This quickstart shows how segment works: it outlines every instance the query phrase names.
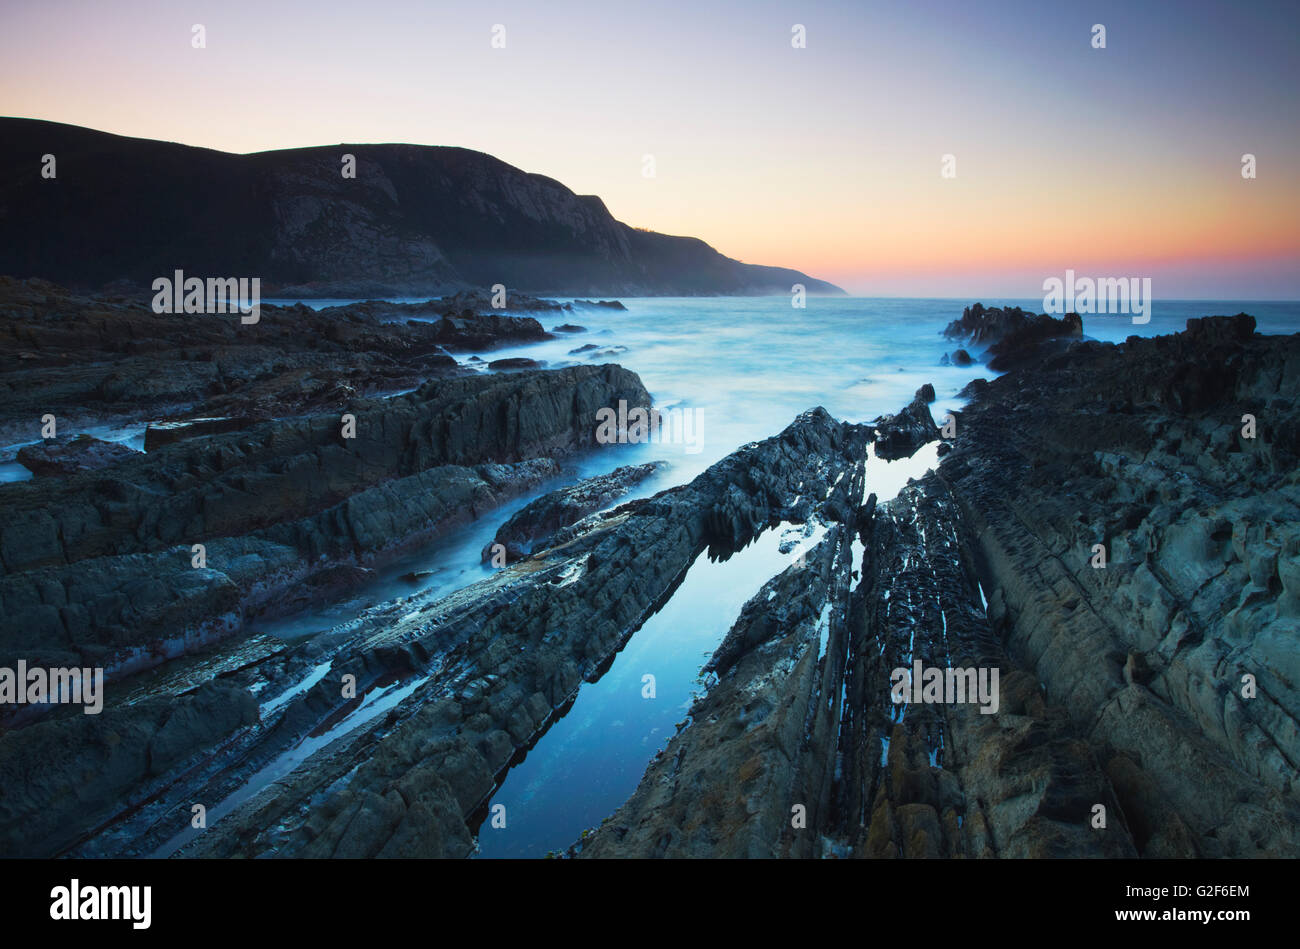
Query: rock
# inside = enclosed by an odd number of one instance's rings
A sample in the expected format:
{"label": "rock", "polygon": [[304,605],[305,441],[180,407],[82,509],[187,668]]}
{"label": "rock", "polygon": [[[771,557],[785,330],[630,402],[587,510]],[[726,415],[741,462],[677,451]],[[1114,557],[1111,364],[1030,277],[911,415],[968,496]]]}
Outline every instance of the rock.
{"label": "rock", "polygon": [[586,344],[569,351],[567,355],[578,355],[598,350],[600,348],[598,344],[590,343],[591,344]]}
{"label": "rock", "polygon": [[[1296,459],[1289,439],[1253,444],[1236,437],[1244,404],[1276,405],[1274,423],[1288,432],[1300,378],[1300,337],[1261,339],[1222,322],[1198,333],[1074,349],[973,388],[960,440],[950,445],[943,465],[849,525],[865,546],[862,558],[844,558],[843,539],[828,535],[801,572],[789,569],[750,601],[707,667],[718,675],[622,808],[570,850],[579,857],[802,857],[849,851],[866,857],[1281,857],[1300,845],[1292,762],[1299,742],[1294,651],[1275,643],[1297,635],[1287,584],[1295,587],[1300,549]],[[988,715],[970,702],[909,703],[903,716],[892,701],[892,670],[919,658],[944,667],[1001,670],[997,711]],[[1226,365],[1234,382],[1215,401],[1189,413],[1187,364]],[[1239,698],[1244,670],[1268,680],[1251,701]],[[1113,555],[1105,570],[1090,565],[1091,544],[1107,540]],[[790,801],[805,803],[806,830],[790,831]],[[1098,803],[1109,817],[1103,833],[1090,820]],[[1286,549],[1294,552],[1285,584],[1277,579]]]}
{"label": "rock", "polygon": [[[967,513],[991,613],[1009,649],[1022,658],[1049,701],[1059,705],[1105,766],[1140,856],[1247,857],[1296,853],[1294,761],[1300,751],[1296,668],[1276,641],[1300,633],[1275,577],[1273,551],[1300,550],[1300,501],[1295,492],[1296,449],[1289,438],[1300,381],[1300,336],[1258,338],[1249,316],[1192,321],[1183,334],[1075,347],[977,387],[962,418],[962,433],[939,471]],[[1240,439],[1241,415],[1269,404],[1272,435]],[[1241,699],[1242,676],[1249,672],[1261,682],[1257,699]],[[1092,567],[1092,547],[1101,542],[1110,554],[1105,570]]]}
{"label": "rock", "polygon": [[155,450],[160,447],[183,439],[240,430],[255,424],[255,420],[248,417],[234,417],[232,418],[200,418],[150,424],[146,429],[144,446],[146,452]]}
{"label": "rock", "polygon": [[[751,599],[707,666],[718,682],[691,707],[688,722],[652,762],[636,792],[603,826],[572,849],[579,857],[813,857],[815,840],[828,839],[831,850],[873,857],[1066,856],[1135,856],[1124,828],[1099,836],[1085,820],[1092,802],[1101,800],[1120,812],[1104,770],[1087,743],[1075,738],[1066,716],[1037,697],[1032,679],[1015,668],[979,604],[959,533],[947,529],[959,515],[956,501],[932,473],[880,508],[858,510],[854,521],[836,527],[799,565],[793,565]],[[893,670],[923,656],[944,666],[1003,670],[998,714],[983,715],[978,704],[908,704],[904,718],[892,698]],[[806,828],[791,832],[789,803],[804,803]],[[862,560],[852,553],[854,536],[864,539]],[[984,829],[978,837],[961,820]]]}
{"label": "rock", "polygon": [[[1035,315],[1017,307],[1001,308],[985,308],[980,302],[964,309],[961,319],[950,323],[944,331],[945,338],[965,340],[987,355],[989,367],[1000,373],[1064,350],[1070,341],[1082,339],[1082,321],[1078,313],[1068,313],[1059,320],[1044,314]],[[971,360],[965,350],[959,350],[951,359],[954,365],[968,365]]]}
{"label": "rock", "polygon": [[927,404],[933,403],[936,399],[935,391],[932,384],[927,383],[918,389],[915,395],[915,399],[919,399]]}
{"label": "rock", "polygon": [[541,368],[542,363],[533,359],[521,357],[511,357],[490,361],[487,368],[491,370],[513,370],[536,369]]}
{"label": "rock", "polygon": [[[8,485],[0,502],[0,609],[16,631],[1,644],[0,661],[43,655],[66,658],[90,655],[107,670],[138,670],[233,634],[253,611],[268,613],[295,604],[286,594],[323,595],[364,575],[355,572],[474,517],[558,474],[554,456],[596,447],[596,413],[602,406],[651,404],[636,376],[616,366],[583,367],[546,372],[476,375],[433,380],[406,396],[353,402],[357,437],[343,439],[337,414],[271,421],[244,430],[182,441],[118,462],[110,480],[93,471]],[[191,545],[205,546],[205,564],[197,568]],[[315,574],[337,567],[318,586],[307,582]]]}
{"label": "rock", "polygon": [[1035,319],[1035,314],[1017,307],[987,307],[978,302],[963,309],[961,318],[948,324],[943,333],[945,338],[967,341],[982,349],[986,349],[1027,325]]}
{"label": "rock", "polygon": [[148,779],[156,779],[237,730],[257,722],[257,704],[250,693],[224,682],[211,682],[182,697],[150,700],[127,706],[107,707],[98,715],[74,714],[7,732],[0,744],[0,767],[6,775],[23,777],[22,781],[9,782],[0,804],[0,846],[5,854],[17,857],[49,857],[75,842],[82,833],[121,810],[129,792]]}
{"label": "rock", "polygon": [[554,339],[535,318],[492,314],[486,315],[477,315],[470,311],[464,311],[458,315],[444,317],[432,325],[432,337],[450,351],[486,350],[503,346]]}
{"label": "rock", "polygon": [[626,306],[619,301],[613,300],[604,301],[574,300],[573,302],[575,306],[579,306],[598,307],[622,311],[626,311]]}
{"label": "rock", "polygon": [[[329,743],[179,848],[183,857],[466,857],[501,776],[603,671],[701,558],[728,559],[767,531],[780,528],[787,560],[740,611],[706,665],[702,688],[625,803],[568,851],[587,857],[1233,858],[1300,853],[1295,761],[1300,759],[1300,408],[1300,337],[1257,337],[1248,318],[1217,318],[1175,335],[1110,345],[1076,339],[1038,340],[1013,372],[968,384],[958,439],[939,444],[944,462],[882,504],[866,492],[866,456],[900,457],[937,436],[924,385],[905,409],[868,427],[838,422],[819,408],[719,461],[687,484],[611,507],[631,484],[624,469],[543,496],[501,528],[527,557],[447,595],[418,591],[367,608],[309,641],[192,655],[266,604],[353,583],[375,554],[476,516],[560,471],[554,457],[594,447],[594,413],[620,400],[649,405],[638,377],[616,366],[434,378],[409,395],[352,401],[358,437],[343,438],[335,411],[176,442],[98,472],[7,485],[0,497],[0,613],[10,628],[1,657],[162,666],[132,681],[111,680],[103,716],[54,713],[0,736],[0,765],[15,790],[0,797],[0,841],[8,854],[104,857],[170,854],[193,801],[218,801],[312,734]],[[997,687],[935,702],[896,695],[896,677],[916,662]],[[391,688],[394,706],[370,719],[348,719],[358,705]],[[192,565],[190,541],[206,543],[207,566]],[[1258,417],[1256,438],[1241,434],[1244,413]],[[1097,542],[1109,553],[1105,568],[1092,566]],[[792,803],[803,805],[804,827],[791,826]],[[1091,824],[1100,803],[1108,826]]]}
{"label": "rock", "polygon": [[1082,336],[1082,321],[1077,313],[1067,313],[1060,321],[1044,314],[1034,317],[1032,321],[1004,337],[988,349],[989,367],[996,371],[1007,371],[1064,351],[1075,345]]}
{"label": "rock", "polygon": [[505,294],[505,306],[499,307],[494,305],[495,294],[487,289],[461,290],[436,301],[430,301],[430,305],[436,305],[439,311],[447,315],[464,311],[480,313],[505,310],[520,312],[553,312],[569,310],[572,306],[552,300],[546,300],[515,291],[510,291]]}
{"label": "rock", "polygon": [[[62,430],[137,423],[142,419],[206,420],[193,434],[284,416],[326,411],[343,412],[349,400],[416,388],[428,379],[467,374],[446,349],[485,349],[553,338],[531,317],[463,313],[446,317],[422,304],[361,303],[322,309],[262,304],[258,324],[242,325],[237,314],[154,314],[146,296],[134,304],[86,296],[40,281],[0,277],[0,350],[23,350],[33,356],[0,371],[0,382],[8,394],[0,405],[0,445],[29,442],[39,434],[32,420],[54,413]],[[168,437],[160,429],[150,437],[150,451]],[[437,317],[433,322],[408,319],[412,314]],[[42,342],[36,350],[28,344],[33,338]]]}
{"label": "rock", "polygon": [[928,407],[928,402],[933,400],[933,388],[930,388],[931,399],[925,399],[924,386],[905,410],[894,415],[882,417],[875,424],[876,455],[887,460],[909,457],[922,445],[939,438],[939,432]]}
{"label": "rock", "polygon": [[38,476],[61,476],[110,468],[124,460],[138,456],[140,453],[121,443],[101,440],[85,434],[73,436],[61,436],[19,449],[16,460]]}
{"label": "rock", "polygon": [[973,360],[969,353],[963,349],[958,349],[952,354],[951,361],[951,365],[962,367],[968,366],[972,364]]}
{"label": "rock", "polygon": [[[215,823],[180,852],[184,855],[360,856],[399,853],[464,857],[471,849],[476,813],[513,755],[530,744],[589,677],[623,645],[628,627],[672,592],[683,571],[706,550],[722,557],[799,509],[818,519],[850,514],[862,490],[867,430],[837,422],[818,409],[800,417],[781,434],[742,449],[684,485],[637,502],[567,542],[439,600],[423,592],[374,609],[335,634],[341,639],[327,675],[313,687],[287,699],[282,710],[230,752],[217,755],[204,772],[180,779],[145,809],[120,813],[96,843],[77,852],[100,854],[152,853],[189,820],[182,800],[221,800],[219,790],[247,774],[248,760],[279,754],[343,707],[341,676],[355,675],[359,695],[381,683],[400,681],[415,686],[395,712],[351,731],[325,755],[314,755],[266,792]],[[319,652],[295,661],[304,674],[321,661]]]}
{"label": "rock", "polygon": [[1186,326],[1186,334],[1189,340],[1198,345],[1212,346],[1219,344],[1226,344],[1230,345],[1247,341],[1254,335],[1256,324],[1254,317],[1244,313],[1240,313],[1235,316],[1216,316],[1188,319]]}
{"label": "rock", "polygon": [[586,328],[582,326],[567,323],[553,327],[552,332],[561,333],[566,333],[570,334],[586,332]]}
{"label": "rock", "polygon": [[525,506],[499,528],[494,538],[482,551],[482,560],[486,562],[492,559],[497,547],[503,548],[506,562],[512,562],[552,543],[557,532],[625,495],[637,484],[661,470],[666,463],[655,462],[641,465],[619,467],[607,474],[595,476],[549,493]]}

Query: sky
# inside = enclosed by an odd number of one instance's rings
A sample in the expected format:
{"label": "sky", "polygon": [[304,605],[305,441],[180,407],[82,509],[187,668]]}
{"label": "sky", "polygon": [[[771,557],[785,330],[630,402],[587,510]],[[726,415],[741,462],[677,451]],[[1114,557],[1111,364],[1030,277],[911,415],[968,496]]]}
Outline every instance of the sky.
{"label": "sky", "polygon": [[[1097,2],[866,2],[469,0],[311,0],[0,0],[0,112],[236,152],[340,143],[404,142],[471,147],[603,199],[616,218],[634,226],[697,237],[745,262],[794,267],[863,295],[1037,297],[1049,276],[1151,277],[1156,298],[1300,299],[1300,2]],[[1256,178],[1242,178],[1245,154],[1255,155]],[[194,24],[204,26],[205,48],[192,45]],[[1105,26],[1105,48],[1094,48],[1095,23]],[[794,26],[803,25],[806,45],[794,46]]]}

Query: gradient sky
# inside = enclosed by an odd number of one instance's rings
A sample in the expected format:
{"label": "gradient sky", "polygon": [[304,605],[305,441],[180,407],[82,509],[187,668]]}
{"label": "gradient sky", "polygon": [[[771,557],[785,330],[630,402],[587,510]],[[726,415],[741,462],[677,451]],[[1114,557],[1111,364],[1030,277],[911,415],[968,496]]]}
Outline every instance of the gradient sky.
{"label": "gradient sky", "polygon": [[[620,221],[669,233],[693,235],[746,262],[792,266],[865,295],[1038,297],[1047,275],[1151,276],[1155,297],[1300,299],[1300,2],[1178,2],[766,2],[704,3],[700,0],[500,2],[185,0],[4,0],[0,15],[0,112],[239,152],[343,142],[404,142],[468,146],[601,198]],[[1241,178],[1241,155],[1257,155],[1258,179]],[[1092,24],[1107,26],[1107,49],[1091,48]],[[806,25],[807,49],[791,48],[791,25]],[[941,155],[956,156],[956,179],[940,177]],[[492,25],[506,25],[506,49],[490,47]],[[190,46],[194,23],[207,27],[207,49]],[[657,177],[642,177],[642,155],[654,154]]]}

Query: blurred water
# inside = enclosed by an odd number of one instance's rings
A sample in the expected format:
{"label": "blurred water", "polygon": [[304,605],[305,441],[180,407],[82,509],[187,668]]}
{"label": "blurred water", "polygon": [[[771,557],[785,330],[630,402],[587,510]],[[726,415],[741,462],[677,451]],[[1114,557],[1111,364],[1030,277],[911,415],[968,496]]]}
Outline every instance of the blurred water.
{"label": "blurred water", "polygon": [[[779,432],[801,412],[820,405],[839,418],[863,423],[903,408],[922,384],[930,381],[936,389],[935,419],[961,404],[956,395],[972,378],[993,376],[984,366],[939,366],[940,357],[959,345],[940,336],[944,326],[960,317],[965,301],[946,299],[887,299],[809,297],[805,309],[795,309],[786,296],[751,298],[637,298],[624,300],[627,312],[587,306],[537,316],[548,330],[565,323],[584,326],[587,332],[561,335],[555,340],[455,356],[463,365],[481,368],[491,359],[526,357],[545,362],[548,367],[615,362],[639,374],[660,409],[679,407],[699,412],[699,452],[691,453],[683,443],[614,445],[567,459],[567,474],[382,569],[374,582],[336,603],[279,620],[259,622],[259,629],[289,638],[310,634],[352,617],[365,605],[421,591],[445,594],[485,577],[491,570],[480,563],[479,554],[508,516],[536,497],[563,484],[622,465],[664,458],[672,466],[638,486],[628,497],[644,497],[689,480],[737,448]],[[1300,332],[1300,303],[1156,302],[1150,323],[1138,327],[1126,316],[1085,316],[1085,334],[1117,343],[1132,335],[1150,336],[1182,330],[1188,317],[1247,310],[1257,317],[1261,333]],[[604,348],[627,347],[614,355],[569,354],[589,342]],[[985,300],[985,305],[1018,305],[1038,312],[1042,300]],[[350,301],[313,301],[316,308]],[[400,578],[410,572],[425,574],[412,582]]]}
{"label": "blurred water", "polygon": [[[750,298],[641,298],[624,300],[628,312],[576,306],[573,312],[539,315],[547,330],[564,323],[583,325],[589,332],[563,335],[561,339],[478,354],[485,360],[521,356],[546,361],[548,366],[615,362],[639,374],[660,408],[687,407],[700,410],[703,450],[691,456],[680,445],[638,446],[645,457],[666,457],[676,465],[676,482],[686,480],[743,444],[776,434],[799,413],[819,405],[841,420],[867,421],[902,408],[924,382],[933,383],[938,399],[933,408],[937,419],[947,408],[958,407],[956,393],[973,378],[994,375],[982,366],[940,367],[939,357],[960,345],[941,338],[943,327],[960,316],[967,301],[947,299],[894,299],[809,297],[805,309],[792,308],[789,296]],[[1128,316],[1084,316],[1085,335],[1117,343],[1131,335],[1150,336],[1182,330],[1189,317],[1245,311],[1257,317],[1260,333],[1300,333],[1300,303],[1156,301],[1149,324],[1135,326]],[[611,356],[569,355],[570,351],[587,343],[628,348]],[[1018,305],[1037,313],[1043,309],[1040,300],[983,300],[987,306]]]}
{"label": "blurred water", "polygon": [[[937,392],[936,417],[957,404],[953,397],[971,378],[991,375],[981,367],[938,367],[938,355],[954,348],[938,335],[971,301],[961,299],[808,297],[806,309],[793,309],[789,296],[733,298],[627,298],[627,312],[577,305],[573,311],[537,315],[547,329],[566,323],[586,326],[588,333],[562,334],[556,340],[477,353],[484,360],[520,356],[546,361],[550,367],[614,361],[638,373],[660,408],[697,408],[703,428],[701,450],[693,455],[679,445],[627,446],[619,456],[621,465],[651,458],[668,458],[676,463],[673,473],[645,486],[648,491],[685,481],[741,445],[775,434],[802,411],[821,404],[838,418],[864,422],[901,408],[924,381],[933,383]],[[1181,330],[1189,317],[1247,312],[1256,317],[1261,334],[1300,332],[1300,302],[1155,301],[1150,323],[1136,326],[1128,316],[1084,315],[1085,334],[1116,343],[1131,335],[1152,336]],[[90,426],[85,433],[143,450],[144,421],[131,426]],[[30,479],[31,473],[14,459],[17,449],[36,440],[0,447],[0,482]],[[986,306],[1017,305],[1034,312],[1043,310],[1040,299],[982,299]],[[611,355],[568,354],[587,343],[627,349]],[[316,309],[355,302],[339,299],[308,301]],[[292,304],[295,300],[267,299],[266,303]],[[466,353],[456,355],[461,363],[470,364]],[[408,297],[392,302],[420,302]]]}
{"label": "blurred water", "polygon": [[699,555],[671,599],[636,632],[596,683],[583,684],[573,705],[514,767],[489,804],[505,806],[506,827],[493,827],[490,814],[477,834],[480,857],[541,857],[551,850],[562,850],[613,811],[634,791],[650,758],[675,734],[675,724],[685,719],[696,694],[705,688],[698,674],[722,640],[744,603],[800,553],[815,546],[818,536],[782,555],[779,548],[783,531],[770,530],[725,561],[710,560],[705,552]]}

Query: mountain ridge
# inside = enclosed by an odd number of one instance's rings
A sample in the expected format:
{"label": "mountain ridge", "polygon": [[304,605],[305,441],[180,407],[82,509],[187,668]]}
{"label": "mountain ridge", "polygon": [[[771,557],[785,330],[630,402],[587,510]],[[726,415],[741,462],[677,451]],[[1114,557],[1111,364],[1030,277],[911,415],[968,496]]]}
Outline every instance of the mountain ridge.
{"label": "mountain ridge", "polygon": [[[394,143],[311,146],[241,154],[121,135],[36,119],[0,117],[0,273],[42,278],[83,289],[144,286],[179,269],[196,276],[262,276],[263,295],[312,297],[432,294],[502,283],[512,291],[554,295],[750,295],[788,292],[798,282],[810,293],[843,293],[843,289],[792,269],[747,264],[724,256],[702,240],[638,229],[615,220],[599,195],[578,195],[557,180],[516,168],[492,156],[461,147]],[[344,154],[355,155],[356,178],[341,176]],[[55,178],[42,178],[43,155],[55,155]]]}

